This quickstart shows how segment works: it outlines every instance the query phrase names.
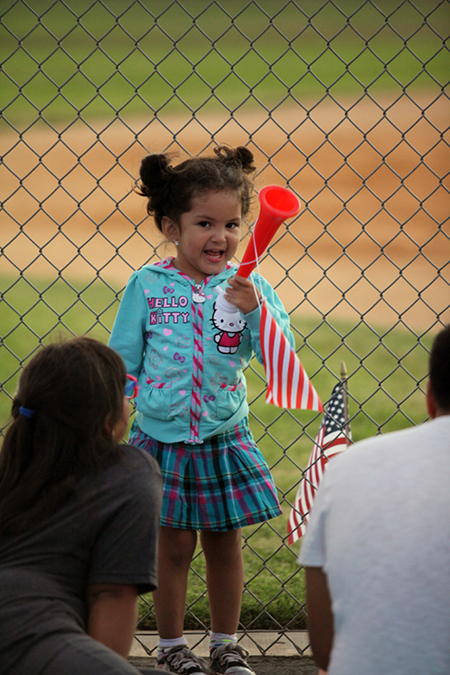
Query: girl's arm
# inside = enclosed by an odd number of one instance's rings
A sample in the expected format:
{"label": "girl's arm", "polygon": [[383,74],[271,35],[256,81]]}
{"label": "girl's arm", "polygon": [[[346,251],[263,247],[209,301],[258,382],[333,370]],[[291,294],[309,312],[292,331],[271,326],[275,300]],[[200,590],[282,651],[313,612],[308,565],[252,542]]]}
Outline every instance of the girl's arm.
{"label": "girl's arm", "polygon": [[138,377],[141,371],[145,341],[144,336],[148,309],[146,299],[138,277],[138,273],[134,273],[130,278],[120,303],[108,345],[118,352],[124,361],[128,373]]}
{"label": "girl's arm", "polygon": [[129,655],[137,622],[138,611],[137,606],[137,587],[133,585],[107,584],[95,584],[89,586],[87,595],[88,617],[87,631],[90,636],[125,658]]}

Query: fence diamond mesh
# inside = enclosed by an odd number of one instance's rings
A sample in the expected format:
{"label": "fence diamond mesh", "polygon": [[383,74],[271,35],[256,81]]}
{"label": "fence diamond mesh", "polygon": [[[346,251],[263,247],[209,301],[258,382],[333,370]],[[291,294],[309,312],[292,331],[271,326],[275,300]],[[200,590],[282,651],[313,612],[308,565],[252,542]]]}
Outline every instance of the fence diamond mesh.
{"label": "fence diamond mesh", "polygon": [[[261,262],[261,272],[272,283],[290,314],[300,358],[325,403],[345,361],[348,374],[349,418],[354,440],[424,421],[423,397],[427,355],[433,333],[450,319],[449,258],[449,105],[448,96],[450,7],[448,0],[296,0],[286,1],[128,0],[0,0],[0,102],[1,278],[0,412],[3,431],[7,424],[10,404],[23,363],[42,345],[62,333],[88,333],[106,342],[126,280],[134,269],[168,255],[167,246],[146,218],[143,201],[133,191],[140,161],[148,153],[170,150],[181,158],[210,150],[215,144],[246,145],[254,152],[258,169],[256,188],[271,183],[287,185],[301,198],[301,213],[284,227]],[[306,626],[303,572],[296,564],[297,548],[287,546],[287,519],[321,420],[317,414],[266,407],[264,374],[255,360],[247,371],[252,430],[273,471],[285,515],[273,521],[243,530],[246,576],[241,626],[262,653]],[[208,624],[204,561],[200,549],[192,566],[186,618],[187,628],[207,632]],[[141,628],[155,629],[151,596],[141,598]],[[257,637],[259,628],[277,631],[271,643]],[[257,210],[256,205],[240,250],[244,250]]]}

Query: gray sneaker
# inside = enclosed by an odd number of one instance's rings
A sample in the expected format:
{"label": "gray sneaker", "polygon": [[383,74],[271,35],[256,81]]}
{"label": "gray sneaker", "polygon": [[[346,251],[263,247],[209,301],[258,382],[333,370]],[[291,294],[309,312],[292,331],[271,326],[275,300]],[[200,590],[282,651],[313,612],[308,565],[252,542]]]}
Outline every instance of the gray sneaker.
{"label": "gray sneaker", "polygon": [[182,675],[211,675],[211,671],[205,661],[199,658],[189,649],[187,645],[181,645],[172,648],[163,654],[157,661],[157,669],[171,673],[176,673]]}
{"label": "gray sneaker", "polygon": [[226,644],[215,648],[211,651],[210,658],[210,668],[218,675],[256,675],[246,661],[248,653],[244,648],[237,644]]}

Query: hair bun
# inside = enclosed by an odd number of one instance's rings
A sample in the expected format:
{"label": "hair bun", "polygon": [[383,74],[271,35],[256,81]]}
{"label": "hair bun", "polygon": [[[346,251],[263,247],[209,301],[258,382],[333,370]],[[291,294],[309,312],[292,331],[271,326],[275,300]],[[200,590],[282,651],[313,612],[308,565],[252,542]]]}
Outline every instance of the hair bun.
{"label": "hair bun", "polygon": [[253,154],[247,147],[243,146],[238,146],[235,151],[236,155],[239,159],[244,173],[249,174],[255,171],[256,167],[254,164],[254,158]]}
{"label": "hair bun", "polygon": [[142,160],[140,168],[140,176],[141,182],[139,186],[141,192],[143,196],[149,196],[157,191],[161,190],[170,179],[173,174],[173,170],[170,163],[170,157],[163,154],[152,154],[147,156]]}
{"label": "hair bun", "polygon": [[219,160],[228,165],[241,169],[245,174],[249,174],[256,170],[253,154],[246,146],[239,146],[236,148],[231,148],[225,145],[214,147],[214,152]]}

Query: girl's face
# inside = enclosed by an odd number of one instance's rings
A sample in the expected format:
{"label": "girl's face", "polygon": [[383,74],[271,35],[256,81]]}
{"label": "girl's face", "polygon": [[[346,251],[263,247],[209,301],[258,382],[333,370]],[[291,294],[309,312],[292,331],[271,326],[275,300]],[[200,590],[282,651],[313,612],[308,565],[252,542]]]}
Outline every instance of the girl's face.
{"label": "girl's face", "polygon": [[174,263],[175,267],[199,283],[209,276],[219,273],[236,253],[240,239],[241,225],[241,204],[237,194],[233,191],[223,190],[202,193],[192,199],[192,207],[190,211],[183,213],[177,224],[166,216],[162,220],[162,229],[166,237],[173,242],[178,241],[177,254]]}

